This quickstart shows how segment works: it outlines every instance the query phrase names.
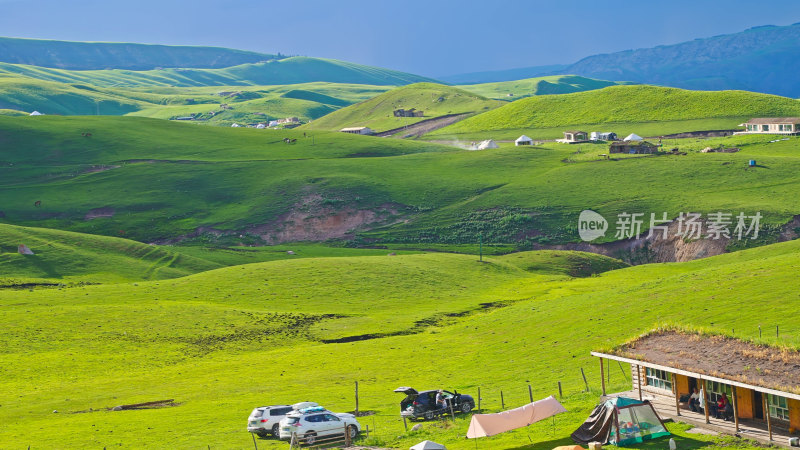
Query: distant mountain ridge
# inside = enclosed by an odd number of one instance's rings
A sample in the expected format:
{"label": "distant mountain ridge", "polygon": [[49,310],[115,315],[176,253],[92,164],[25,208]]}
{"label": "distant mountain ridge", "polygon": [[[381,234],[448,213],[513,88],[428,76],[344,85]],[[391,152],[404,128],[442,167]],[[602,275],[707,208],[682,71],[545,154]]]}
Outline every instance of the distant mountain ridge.
{"label": "distant mountain ridge", "polygon": [[73,70],[99,70],[106,69],[149,70],[159,68],[221,68],[282,58],[283,56],[217,47],[195,46],[176,46],[129,43],[80,42],[0,37],[0,62]]}
{"label": "distant mountain ridge", "polygon": [[677,44],[591,56],[583,59],[560,72],[616,81],[630,81],[699,90],[719,90],[738,89],[786,96],[795,98],[800,97],[800,85],[795,81],[800,70],[800,23],[787,26],[760,26],[737,33],[695,40]]}
{"label": "distant mountain ridge", "polygon": [[443,76],[437,78],[448,83],[465,85],[509,81],[513,81],[550,75],[563,72],[569,65],[559,65],[553,65],[537,66],[509,69],[505,70],[485,71]]}

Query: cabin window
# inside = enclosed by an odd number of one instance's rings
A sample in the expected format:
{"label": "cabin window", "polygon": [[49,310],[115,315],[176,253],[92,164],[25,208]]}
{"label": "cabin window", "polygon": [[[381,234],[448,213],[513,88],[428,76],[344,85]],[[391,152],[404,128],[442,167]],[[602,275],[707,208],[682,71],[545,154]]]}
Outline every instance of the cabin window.
{"label": "cabin window", "polygon": [[789,416],[788,403],[786,398],[784,397],[768,394],[769,407],[769,411],[770,417],[782,420],[789,421]]}
{"label": "cabin window", "polygon": [[763,130],[761,131],[768,132],[769,130],[769,125],[762,125],[761,129]]}
{"label": "cabin window", "polygon": [[647,385],[650,386],[672,391],[672,382],[671,373],[661,370],[646,368],[646,375]]}
{"label": "cabin window", "polygon": [[719,399],[725,393],[728,397],[729,402],[732,395],[732,391],[731,386],[721,383],[713,381],[707,381],[706,386],[709,402],[717,403]]}

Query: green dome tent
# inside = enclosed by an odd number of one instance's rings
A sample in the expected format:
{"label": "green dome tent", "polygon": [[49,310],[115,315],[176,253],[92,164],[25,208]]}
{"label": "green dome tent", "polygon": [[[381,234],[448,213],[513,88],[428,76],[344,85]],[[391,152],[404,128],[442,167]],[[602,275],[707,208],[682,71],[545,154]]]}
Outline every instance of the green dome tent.
{"label": "green dome tent", "polygon": [[652,405],[647,401],[641,401],[623,397],[615,397],[607,400],[598,405],[589,417],[571,436],[576,443],[585,444],[592,442],[600,442],[604,444],[621,445],[622,446],[670,435]]}

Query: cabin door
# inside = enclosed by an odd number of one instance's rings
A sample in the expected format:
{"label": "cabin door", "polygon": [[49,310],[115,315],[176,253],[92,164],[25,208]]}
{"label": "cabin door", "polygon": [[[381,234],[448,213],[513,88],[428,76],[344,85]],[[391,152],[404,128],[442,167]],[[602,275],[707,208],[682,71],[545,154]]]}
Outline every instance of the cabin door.
{"label": "cabin door", "polygon": [[763,420],[765,418],[763,408],[763,400],[762,393],[754,390],[754,418]]}

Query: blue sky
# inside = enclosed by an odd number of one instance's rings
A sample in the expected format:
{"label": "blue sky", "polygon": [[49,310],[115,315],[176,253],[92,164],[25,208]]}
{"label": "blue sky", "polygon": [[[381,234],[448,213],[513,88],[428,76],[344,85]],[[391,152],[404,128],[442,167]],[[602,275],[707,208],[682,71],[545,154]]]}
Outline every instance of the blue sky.
{"label": "blue sky", "polygon": [[430,76],[573,62],[593,54],[660,45],[740,31],[758,25],[788,25],[800,21],[800,1],[678,0],[667,1],[577,0],[520,1],[384,0],[286,0],[282,1],[204,0],[183,1],[169,0],[0,0],[0,34],[5,36],[53,39],[220,46],[274,53],[325,57],[402,70]]}

